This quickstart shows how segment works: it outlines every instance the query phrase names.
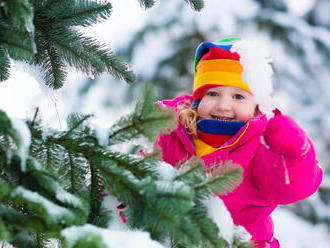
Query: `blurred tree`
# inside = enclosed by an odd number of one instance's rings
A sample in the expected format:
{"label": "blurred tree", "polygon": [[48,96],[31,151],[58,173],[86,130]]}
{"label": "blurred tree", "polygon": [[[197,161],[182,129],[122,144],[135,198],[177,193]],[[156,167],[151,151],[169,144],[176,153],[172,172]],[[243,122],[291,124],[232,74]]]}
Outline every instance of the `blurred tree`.
{"label": "blurred tree", "polygon": [[325,0],[316,0],[316,2],[311,10],[306,13],[305,18],[309,24],[317,26],[322,26],[328,29],[330,28],[330,18],[328,14],[329,8],[330,10],[330,5],[329,1]]}

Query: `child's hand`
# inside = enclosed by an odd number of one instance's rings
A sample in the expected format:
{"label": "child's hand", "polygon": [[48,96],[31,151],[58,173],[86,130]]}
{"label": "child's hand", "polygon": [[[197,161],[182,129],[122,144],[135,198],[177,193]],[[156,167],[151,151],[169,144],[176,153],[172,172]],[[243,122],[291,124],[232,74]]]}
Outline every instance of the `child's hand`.
{"label": "child's hand", "polygon": [[270,119],[266,127],[264,134],[264,138],[266,143],[271,150],[292,156],[302,156],[306,154],[310,148],[310,143],[306,134],[298,125],[294,120],[287,116],[281,115],[279,111],[277,111],[272,119]]}

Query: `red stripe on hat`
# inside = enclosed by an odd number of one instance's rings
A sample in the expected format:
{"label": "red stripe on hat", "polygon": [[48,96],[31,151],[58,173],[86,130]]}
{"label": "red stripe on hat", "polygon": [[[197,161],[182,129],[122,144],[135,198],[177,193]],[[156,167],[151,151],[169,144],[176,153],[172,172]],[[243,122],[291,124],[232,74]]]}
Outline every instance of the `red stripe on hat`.
{"label": "red stripe on hat", "polygon": [[201,99],[204,95],[208,89],[215,87],[219,87],[219,85],[205,84],[207,85],[204,85],[198,88],[194,91],[192,95],[194,100]]}
{"label": "red stripe on hat", "polygon": [[222,49],[217,47],[210,47],[209,51],[205,54],[202,56],[201,60],[205,60],[220,59],[227,59],[238,60],[239,62],[240,57],[236,52],[232,53],[231,51]]}

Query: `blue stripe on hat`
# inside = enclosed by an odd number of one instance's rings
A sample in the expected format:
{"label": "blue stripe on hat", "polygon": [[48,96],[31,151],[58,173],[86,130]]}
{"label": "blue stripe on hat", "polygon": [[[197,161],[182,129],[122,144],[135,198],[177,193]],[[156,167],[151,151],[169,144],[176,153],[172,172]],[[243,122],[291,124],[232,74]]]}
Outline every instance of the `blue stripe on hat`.
{"label": "blue stripe on hat", "polygon": [[216,42],[211,42],[207,41],[203,42],[197,47],[195,55],[194,64],[194,71],[196,71],[196,67],[199,61],[202,57],[203,55],[209,51],[210,47],[215,47],[220,48],[226,50],[230,50],[233,44],[239,40],[241,39],[235,38],[229,38],[229,40],[227,39],[223,40],[225,41],[220,40],[214,41]]}
{"label": "blue stripe on hat", "polygon": [[196,55],[195,56],[199,59],[206,53],[209,51],[210,47],[217,47],[226,50],[230,50],[233,44],[232,42],[225,42],[225,44],[221,43],[222,44],[218,44],[211,42],[202,42],[198,47],[196,51]]}
{"label": "blue stripe on hat", "polygon": [[193,109],[196,109],[198,106],[201,100],[202,99],[198,99],[194,101],[193,101],[191,105],[192,110]]}

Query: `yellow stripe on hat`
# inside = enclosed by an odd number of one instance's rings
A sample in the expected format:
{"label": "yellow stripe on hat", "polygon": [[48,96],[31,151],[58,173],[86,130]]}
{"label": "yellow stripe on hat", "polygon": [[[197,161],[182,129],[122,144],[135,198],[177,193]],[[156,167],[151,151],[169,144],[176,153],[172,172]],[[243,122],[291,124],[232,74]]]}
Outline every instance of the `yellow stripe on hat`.
{"label": "yellow stripe on hat", "polygon": [[203,60],[198,63],[197,68],[197,73],[203,73],[213,71],[221,71],[237,73],[241,74],[243,72],[243,68],[239,61],[235,60],[223,59],[215,59],[213,60]]}
{"label": "yellow stripe on hat", "polygon": [[198,70],[196,74],[195,72],[194,83],[194,91],[200,87],[209,84],[223,86],[231,86],[240,88],[249,92],[251,92],[248,85],[242,79],[241,74],[237,73],[222,71],[214,71],[202,73],[198,73],[200,72]]}

